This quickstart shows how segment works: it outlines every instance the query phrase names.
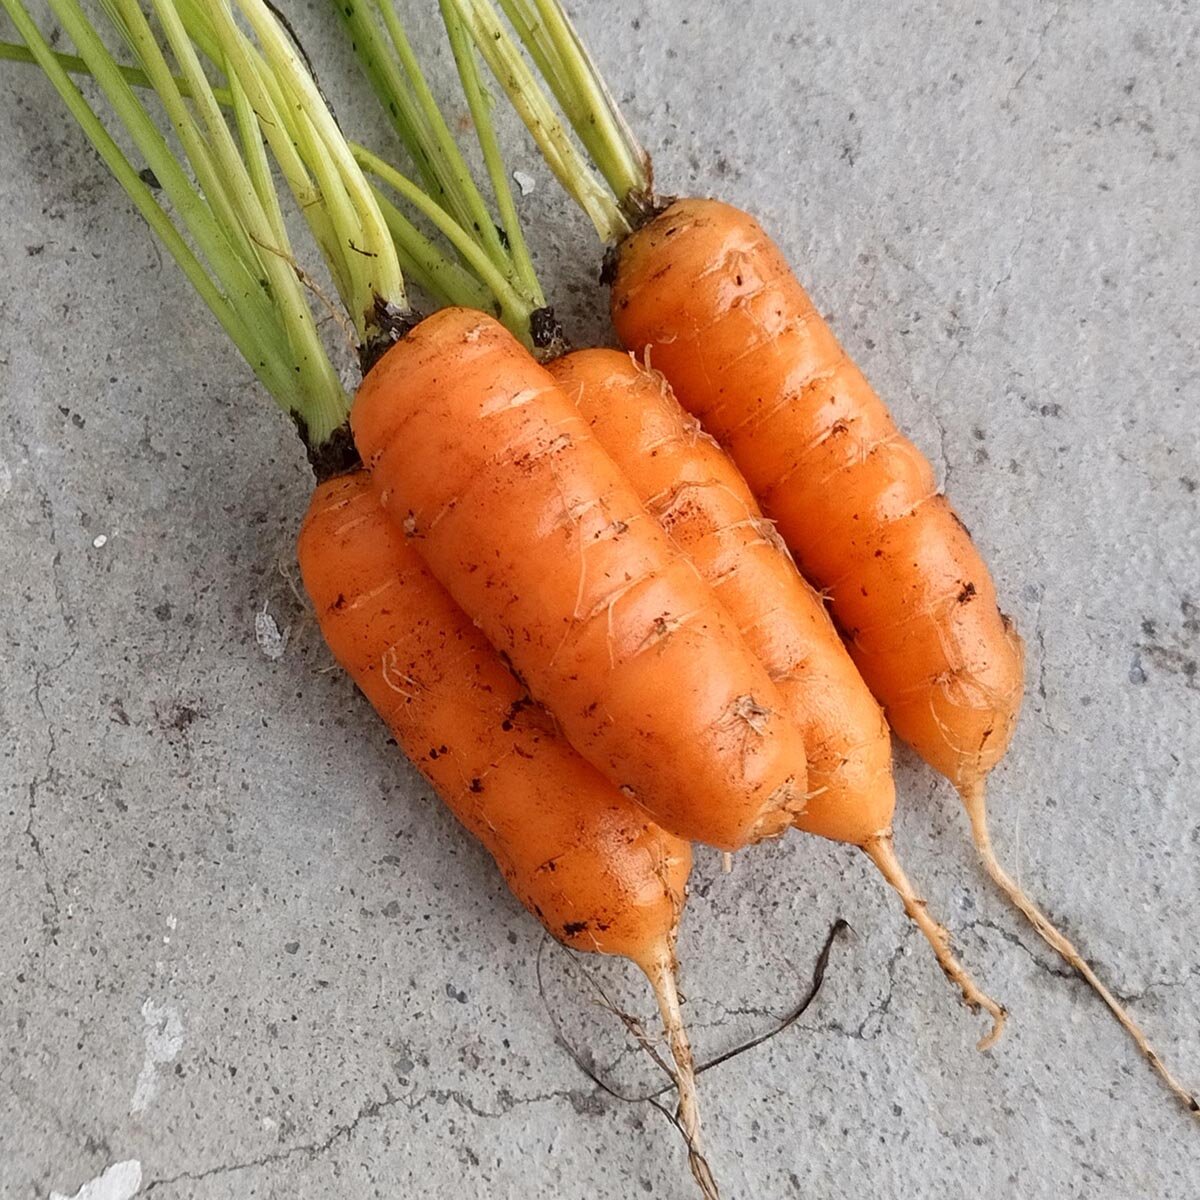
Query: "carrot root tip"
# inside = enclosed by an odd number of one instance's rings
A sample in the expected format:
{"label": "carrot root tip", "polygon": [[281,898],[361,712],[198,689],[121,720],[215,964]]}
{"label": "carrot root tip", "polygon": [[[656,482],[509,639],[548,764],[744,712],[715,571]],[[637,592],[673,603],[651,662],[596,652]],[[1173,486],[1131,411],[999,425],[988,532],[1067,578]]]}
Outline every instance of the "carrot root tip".
{"label": "carrot root tip", "polygon": [[639,964],[649,980],[657,1000],[675,1069],[673,1073],[679,1098],[675,1121],[686,1142],[689,1168],[705,1200],[720,1200],[719,1189],[701,1146],[699,1109],[694,1058],[682,1016],[677,980],[677,965],[672,947],[664,944],[647,962]]}
{"label": "carrot root tip", "polygon": [[986,811],[985,782],[979,779],[960,786],[958,790],[971,824],[973,840],[983,865],[992,879],[1009,900],[1029,922],[1038,934],[1098,995],[1164,1083],[1192,1114],[1200,1116],[1200,1106],[1195,1095],[1171,1073],[1149,1043],[1143,1030],[1101,980],[1071,941],[1057,928],[999,863],[991,844]]}
{"label": "carrot root tip", "polygon": [[995,1045],[1002,1033],[1008,1014],[1007,1009],[981,990],[953,953],[949,931],[929,913],[927,904],[916,892],[895,854],[891,829],[868,839],[861,847],[899,897],[909,918],[916,924],[929,943],[944,975],[960,991],[963,1001],[972,1012],[986,1011],[993,1019],[992,1029],[977,1043],[981,1052]]}

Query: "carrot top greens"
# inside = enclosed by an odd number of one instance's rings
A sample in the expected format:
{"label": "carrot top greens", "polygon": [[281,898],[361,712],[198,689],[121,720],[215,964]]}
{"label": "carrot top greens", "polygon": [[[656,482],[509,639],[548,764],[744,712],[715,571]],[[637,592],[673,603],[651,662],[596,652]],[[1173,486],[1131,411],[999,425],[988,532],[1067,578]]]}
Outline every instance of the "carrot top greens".
{"label": "carrot top greens", "polygon": [[[651,160],[630,129],[603,78],[558,0],[482,0],[439,0],[449,32],[452,22],[460,22],[469,32],[496,79],[533,136],[544,159],[569,195],[591,220],[603,240],[613,243],[643,221],[654,205]],[[552,103],[547,87],[587,155],[585,161]],[[523,45],[534,65],[536,74],[520,51]],[[596,178],[587,160],[600,172],[604,186]]]}
{"label": "carrot top greens", "polygon": [[[281,178],[313,237],[338,298],[335,314],[366,358],[390,343],[412,318],[405,275],[438,302],[493,310],[526,344],[532,343],[531,317],[546,305],[520,227],[478,74],[467,93],[500,217],[495,222],[423,78],[395,12],[379,4],[389,44],[370,15],[338,6],[359,40],[359,56],[378,90],[393,102],[394,123],[424,182],[419,186],[384,157],[345,139],[303,55],[264,0],[152,0],[147,14],[136,0],[101,0],[107,19],[102,33],[78,0],[47,0],[52,14],[74,46],[75,54],[56,53],[22,0],[0,0],[21,41],[0,43],[0,59],[34,63],[45,73],[99,154],[278,404],[297,419],[311,448],[320,446],[345,423],[351,402],[313,316],[331,306],[293,248],[276,179]],[[474,69],[474,51],[459,30],[454,51],[465,81]],[[87,97],[70,76],[91,76],[104,102]]]}

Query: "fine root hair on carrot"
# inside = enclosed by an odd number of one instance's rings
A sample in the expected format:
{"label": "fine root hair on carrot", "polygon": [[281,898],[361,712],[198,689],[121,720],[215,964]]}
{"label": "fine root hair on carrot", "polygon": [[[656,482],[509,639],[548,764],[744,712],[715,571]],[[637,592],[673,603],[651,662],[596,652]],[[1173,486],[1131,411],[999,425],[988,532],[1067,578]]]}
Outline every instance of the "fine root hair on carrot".
{"label": "fine root hair on carrot", "polygon": [[929,913],[926,901],[918,895],[895,854],[893,834],[890,830],[865,841],[862,848],[900,898],[906,913],[927,939],[944,974],[960,991],[964,1001],[972,1011],[986,1011],[993,1019],[992,1029],[976,1044],[981,1052],[990,1049],[999,1039],[1007,1019],[1007,1009],[981,990],[954,955],[948,930]]}
{"label": "fine root hair on carrot", "polygon": [[[567,1037],[547,998],[542,972],[543,951],[554,942],[547,934],[539,950],[536,968],[540,995],[559,1044],[584,1074],[607,1095],[626,1103],[650,1103],[665,1112],[657,1103],[658,1098],[675,1089],[673,1073],[650,1043],[637,1019],[619,1010],[606,998],[602,1000],[603,1007],[617,1016],[660,1068],[671,1078],[671,1082],[652,1091],[635,1094],[628,1093],[593,1069],[588,1059]],[[833,948],[839,938],[854,931],[844,919],[839,917],[832,923],[813,966],[808,988],[792,1009],[769,1028],[697,1065],[694,1073],[697,1078],[774,1039],[789,1029],[807,1012],[821,991]],[[576,962],[574,967],[602,998],[604,993],[597,980]]]}
{"label": "fine root hair on carrot", "polygon": [[1126,1009],[1099,978],[1071,941],[1058,929],[1000,864],[992,847],[986,813],[986,785],[983,778],[963,785],[959,791],[971,824],[973,840],[983,865],[992,879],[1012,903],[1027,919],[1042,939],[1072,967],[1099,996],[1154,1070],[1190,1113],[1200,1119],[1200,1100],[1174,1076],[1150,1044],[1145,1034]]}
{"label": "fine root hair on carrot", "polygon": [[719,1193],[714,1177],[702,1150],[694,1058],[682,1017],[677,981],[677,963],[672,948],[664,943],[650,961],[639,964],[654,991],[674,1066],[672,1073],[678,1094],[677,1122],[687,1144],[690,1169],[703,1196],[708,1200],[717,1200]]}
{"label": "fine root hair on carrot", "polygon": [[[682,1015],[678,984],[678,963],[670,935],[647,945],[644,953],[631,957],[652,986],[663,1025],[671,1060],[670,1064],[661,1054],[657,1042],[640,1019],[620,1007],[593,973],[570,955],[571,973],[582,978],[594,993],[594,1004],[615,1016],[646,1056],[672,1081],[667,1086],[642,1095],[630,1095],[600,1077],[585,1058],[570,1042],[547,1000],[542,960],[548,941],[544,940],[539,950],[536,967],[539,992],[559,1043],[592,1082],[616,1099],[629,1103],[648,1102],[662,1113],[681,1134],[687,1147],[689,1168],[705,1200],[719,1200],[720,1194],[712,1171],[701,1148],[699,1105],[695,1079],[703,1068],[697,1069]],[[679,1098],[674,1112],[657,1099],[673,1089]],[[828,945],[809,999],[819,990],[828,954]],[[736,1049],[710,1065],[717,1065],[761,1040]]]}

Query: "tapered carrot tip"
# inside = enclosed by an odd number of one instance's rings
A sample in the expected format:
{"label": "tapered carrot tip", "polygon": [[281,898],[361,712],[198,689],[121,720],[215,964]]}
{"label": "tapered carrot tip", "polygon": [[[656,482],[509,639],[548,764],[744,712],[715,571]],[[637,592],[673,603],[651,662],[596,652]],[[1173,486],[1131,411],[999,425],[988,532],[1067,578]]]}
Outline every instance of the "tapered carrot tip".
{"label": "tapered carrot tip", "polygon": [[1143,1031],[1123,1006],[1098,977],[1070,940],[1046,917],[1022,888],[1010,877],[997,860],[992,847],[987,822],[985,781],[981,778],[966,781],[958,789],[971,823],[973,840],[984,866],[993,880],[1031,924],[1042,939],[1064,959],[1089,985],[1103,1001],[1134,1042],[1141,1053],[1167,1086],[1193,1116],[1200,1120],[1200,1100],[1169,1071],[1148,1041]]}
{"label": "tapered carrot tip", "polygon": [[677,964],[671,946],[663,944],[644,962],[639,963],[653,989],[660,1011],[674,1065],[674,1077],[679,1100],[676,1122],[687,1144],[690,1170],[704,1200],[720,1200],[719,1190],[701,1145],[699,1108],[693,1055],[682,1016],[677,983]]}
{"label": "tapered carrot tip", "polygon": [[983,992],[952,952],[949,931],[929,914],[926,902],[917,893],[903,870],[895,853],[892,832],[888,831],[866,840],[862,848],[900,898],[907,914],[926,937],[944,974],[960,991],[965,1004],[974,1012],[985,1011],[993,1018],[992,1029],[976,1044],[979,1051],[987,1051],[999,1040],[1007,1019],[1007,1009]]}

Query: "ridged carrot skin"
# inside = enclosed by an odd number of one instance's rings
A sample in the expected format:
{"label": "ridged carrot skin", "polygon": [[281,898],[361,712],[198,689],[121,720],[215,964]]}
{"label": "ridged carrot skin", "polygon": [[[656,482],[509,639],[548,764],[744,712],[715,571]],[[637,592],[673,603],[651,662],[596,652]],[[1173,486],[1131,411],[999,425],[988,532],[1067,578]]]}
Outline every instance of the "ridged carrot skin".
{"label": "ridged carrot skin", "polygon": [[411,539],[431,571],[556,717],[576,750],[672,833],[729,850],[784,830],[803,801],[806,783],[802,734],[784,715],[776,688],[694,567],[646,513],[637,496],[554,380],[495,319],[469,309],[444,309],[424,321],[380,360],[360,388],[350,418],[355,441],[389,514]]}
{"label": "ridged carrot skin", "polygon": [[891,822],[894,805],[890,737],[882,713],[853,664],[816,593],[803,581],[770,523],[764,519],[745,482],[731,460],[679,405],[664,377],[616,350],[587,350],[559,359],[549,367],[640,495],[645,506],[689,556],[720,597],[777,684],[789,715],[804,732],[812,796],[794,824],[802,830],[862,847],[897,893],[907,912],[929,940],[940,966],[973,1010],[987,1009],[995,1023],[980,1047],[992,1046],[1004,1025],[1005,1011],[975,983],[953,954],[948,931],[934,919],[908,879],[894,850]]}
{"label": "ridged carrot skin", "polygon": [[390,728],[402,748],[463,825],[488,849],[515,895],[557,939],[577,949],[623,955],[653,971],[673,944],[691,862],[690,845],[660,828],[575,753],[543,710],[533,704],[496,652],[435,579],[411,545],[383,511],[366,472],[361,471],[323,483],[314,494],[297,543],[301,572],[323,635],[333,653]]}
{"label": "ridged carrot skin", "polygon": [[819,597],[799,575],[770,522],[765,520],[743,477],[726,454],[679,405],[664,377],[617,350],[593,349],[574,352],[551,362],[548,369],[579,409],[594,434],[633,485],[645,507],[692,560],[724,604],[777,685],[789,715],[804,730],[811,798],[794,823],[802,830],[859,846],[890,829],[894,805],[890,736],[881,711],[847,653]]}
{"label": "ridged carrot skin", "polygon": [[1004,755],[1014,730],[1023,688],[1023,643],[998,609],[992,580],[965,527],[937,488],[930,463],[897,429],[886,408],[840,345],[771,240],[751,216],[719,201],[681,199],[624,241],[618,252],[611,299],[613,320],[623,343],[664,372],[681,403],[726,447],[796,557],[803,573],[827,594],[852,656],[897,733],[961,790],[978,784]]}

